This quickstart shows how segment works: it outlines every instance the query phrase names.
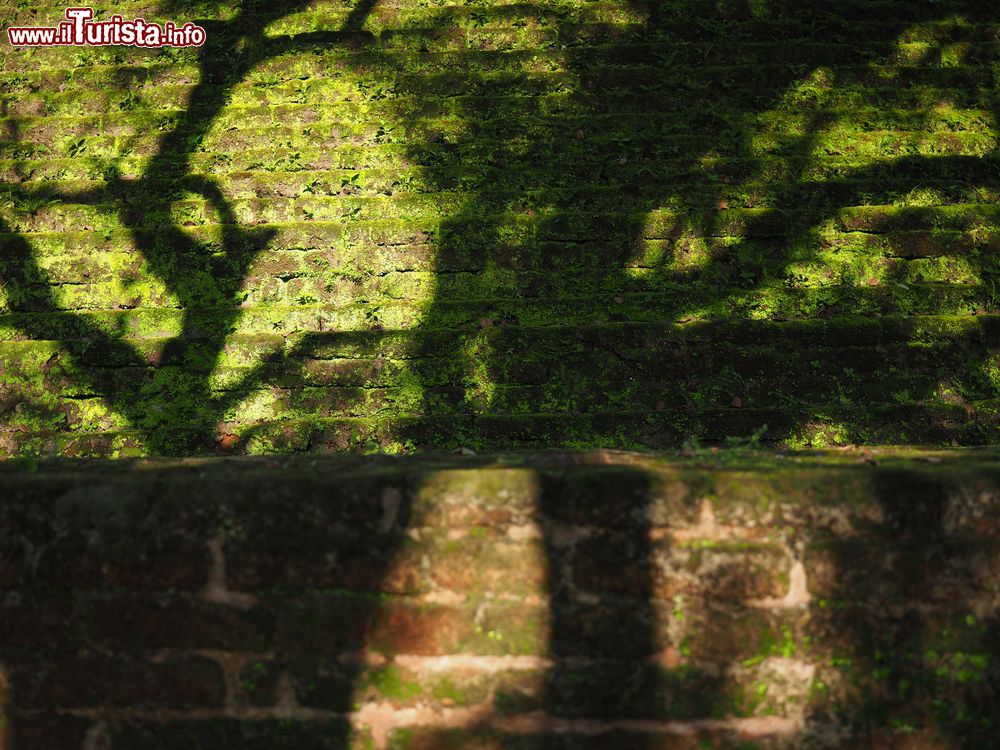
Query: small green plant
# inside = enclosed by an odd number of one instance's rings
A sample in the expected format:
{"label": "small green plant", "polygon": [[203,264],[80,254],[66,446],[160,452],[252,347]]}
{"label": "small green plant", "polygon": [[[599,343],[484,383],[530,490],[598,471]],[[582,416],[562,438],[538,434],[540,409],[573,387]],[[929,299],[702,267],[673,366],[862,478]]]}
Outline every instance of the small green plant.
{"label": "small green plant", "polygon": [[23,199],[17,207],[20,211],[34,217],[45,207],[59,203],[59,200],[51,196],[39,195],[29,196]]}
{"label": "small green plant", "polygon": [[764,424],[758,428],[749,436],[745,438],[739,437],[726,437],[724,441],[725,446],[729,448],[747,448],[753,450],[759,450],[763,448],[762,439],[768,429],[768,425]]}
{"label": "small green plant", "polygon": [[684,439],[682,446],[682,453],[693,453],[701,450],[701,446],[699,438],[695,435],[690,435]]}
{"label": "small green plant", "polygon": [[77,157],[86,151],[86,140],[82,137],[69,144],[67,151],[70,157]]}
{"label": "small green plant", "polygon": [[141,97],[138,96],[134,90],[128,88],[118,106],[120,110],[128,112],[140,108],[143,104]]}

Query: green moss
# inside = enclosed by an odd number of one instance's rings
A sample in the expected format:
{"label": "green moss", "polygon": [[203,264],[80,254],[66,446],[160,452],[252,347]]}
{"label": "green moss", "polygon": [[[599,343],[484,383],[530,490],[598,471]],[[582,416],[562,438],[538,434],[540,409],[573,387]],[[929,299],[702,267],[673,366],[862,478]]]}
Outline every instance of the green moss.
{"label": "green moss", "polygon": [[[0,261],[0,337],[54,341],[71,359],[25,387],[32,409],[1,417],[33,446],[80,431],[92,450],[138,430],[150,452],[214,451],[218,432],[237,437],[233,450],[263,453],[312,450],[401,451],[466,447],[658,447],[752,439],[801,448],[871,442],[987,442],[996,438],[989,405],[997,388],[982,313],[997,309],[992,256],[997,200],[991,27],[943,6],[918,14],[889,2],[881,24],[850,5],[831,9],[818,33],[813,19],[754,2],[679,5],[666,15],[611,3],[373,7],[340,44],[285,49],[287,41],[355,21],[351,9],[324,5],[283,15],[202,5],[218,23],[218,46],[150,55],[131,49],[7,50],[0,61],[11,74],[2,100],[9,140],[1,146],[3,241],[19,248]],[[253,37],[257,27],[240,12],[267,18],[267,47],[244,69],[223,28]]]}
{"label": "green moss", "polygon": [[423,688],[419,683],[405,680],[400,670],[392,665],[373,670],[367,677],[368,682],[376,689],[380,697],[392,700],[410,701],[422,694]]}

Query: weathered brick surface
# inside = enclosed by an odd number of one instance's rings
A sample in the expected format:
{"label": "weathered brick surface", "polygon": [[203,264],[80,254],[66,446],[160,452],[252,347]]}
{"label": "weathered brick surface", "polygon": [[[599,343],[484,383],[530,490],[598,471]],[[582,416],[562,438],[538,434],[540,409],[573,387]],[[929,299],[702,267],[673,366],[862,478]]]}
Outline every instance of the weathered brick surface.
{"label": "weathered brick surface", "polygon": [[69,716],[43,713],[25,717],[8,717],[0,734],[11,748],[45,748],[49,750],[81,750],[92,721]]}
{"label": "weathered brick surface", "polygon": [[73,650],[85,634],[85,616],[80,606],[74,602],[73,598],[64,594],[51,595],[14,592],[6,594],[0,602],[0,639],[5,649],[30,651],[34,650],[59,651]]}
{"label": "weathered brick surface", "polygon": [[[994,747],[998,669],[995,577],[1000,470],[992,452],[884,453],[844,452],[782,456],[704,450],[687,459],[611,452],[457,457],[118,462],[0,466],[5,536],[30,555],[14,560],[12,583],[0,601],[0,699],[10,750],[158,747],[376,747],[623,747],[904,748],[933,736],[942,748]],[[127,552],[121,578],[60,579],[61,568],[40,563],[99,546],[110,527]],[[191,578],[173,576],[153,554],[168,537],[192,548]],[[114,565],[114,540],[103,558]]]}
{"label": "weathered brick surface", "polygon": [[10,674],[12,705],[22,709],[143,707],[148,708],[191,709],[220,707],[224,702],[223,675],[219,665],[210,659],[194,656],[173,656],[157,661],[127,656],[102,656],[66,657],[44,661],[36,660],[17,664]]}
{"label": "weathered brick surface", "polygon": [[[510,750],[514,748],[526,750],[596,750],[609,747],[621,748],[625,750],[698,750],[706,746],[723,750],[735,750],[748,745],[744,739],[726,739],[724,733],[706,731],[686,736],[670,735],[666,736],[638,731],[608,731],[591,734],[567,734],[552,732],[541,732],[533,736],[525,737],[514,733],[508,734],[497,732],[485,737],[480,734],[460,731],[416,730],[395,733],[389,748],[393,750],[430,750],[440,748],[450,750]],[[748,746],[772,750],[783,747],[782,742],[766,742]]]}
{"label": "weathered brick surface", "polygon": [[277,720],[243,721],[217,719],[170,723],[166,725],[152,722],[129,722],[114,725],[109,732],[111,749],[118,750],[141,747],[153,750],[182,750],[186,748],[243,748],[250,750],[337,750],[345,748],[362,750],[368,743],[362,732],[352,736],[345,721],[297,721],[293,719]]}
{"label": "weathered brick surface", "polygon": [[90,639],[106,647],[129,650],[184,649],[217,649],[229,651],[264,651],[274,640],[274,615],[261,607],[245,610],[224,604],[203,602],[190,597],[170,596],[152,597],[133,594],[118,594],[95,601],[90,611],[91,622]]}

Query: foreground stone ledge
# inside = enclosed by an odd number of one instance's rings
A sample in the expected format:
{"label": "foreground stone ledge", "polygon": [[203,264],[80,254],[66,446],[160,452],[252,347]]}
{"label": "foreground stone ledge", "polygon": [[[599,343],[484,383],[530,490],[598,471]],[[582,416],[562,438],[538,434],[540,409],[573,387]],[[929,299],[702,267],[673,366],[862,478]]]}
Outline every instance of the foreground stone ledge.
{"label": "foreground stone ledge", "polygon": [[883,748],[919,737],[933,748],[993,747],[1000,675],[1000,452],[989,449],[925,450],[887,447],[804,453],[709,450],[670,454],[608,451],[397,456],[11,461],[0,464],[0,704],[5,719],[3,750],[123,750],[127,748],[521,748]]}

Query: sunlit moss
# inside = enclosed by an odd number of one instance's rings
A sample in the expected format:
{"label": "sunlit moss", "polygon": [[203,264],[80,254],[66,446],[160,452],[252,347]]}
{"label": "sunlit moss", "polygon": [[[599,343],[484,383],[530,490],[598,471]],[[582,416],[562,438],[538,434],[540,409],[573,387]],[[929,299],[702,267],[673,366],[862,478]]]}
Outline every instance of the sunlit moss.
{"label": "sunlit moss", "polygon": [[822,422],[813,422],[803,425],[801,429],[792,434],[783,441],[790,449],[824,448],[851,443],[851,431],[845,424],[833,422],[826,423]]}

